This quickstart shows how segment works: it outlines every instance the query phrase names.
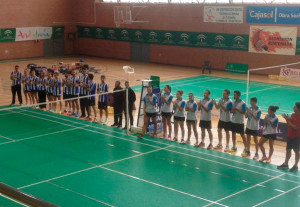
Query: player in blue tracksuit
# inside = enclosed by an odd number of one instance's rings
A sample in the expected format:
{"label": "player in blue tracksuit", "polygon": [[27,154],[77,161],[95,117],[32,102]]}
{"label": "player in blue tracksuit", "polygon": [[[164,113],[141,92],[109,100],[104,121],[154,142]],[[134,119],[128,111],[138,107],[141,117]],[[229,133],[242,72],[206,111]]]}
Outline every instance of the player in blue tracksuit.
{"label": "player in blue tracksuit", "polygon": [[[97,86],[96,82],[94,80],[93,82],[94,76],[93,74],[88,74],[88,86],[86,90],[88,91],[88,96],[89,94],[88,101],[88,107],[89,113],[90,115],[88,119],[91,121],[92,120],[95,124],[97,121],[97,111],[95,107],[96,96]],[[92,119],[92,117],[91,112],[91,108],[93,109],[94,115],[94,119]]]}

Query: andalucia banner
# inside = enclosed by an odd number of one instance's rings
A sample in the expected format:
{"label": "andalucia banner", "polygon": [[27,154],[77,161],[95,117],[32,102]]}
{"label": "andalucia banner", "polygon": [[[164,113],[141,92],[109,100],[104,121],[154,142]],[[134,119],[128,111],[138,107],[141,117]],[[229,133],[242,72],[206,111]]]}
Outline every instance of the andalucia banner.
{"label": "andalucia banner", "polygon": [[258,53],[270,54],[285,55],[296,55],[297,37],[297,27],[284,27],[262,26],[250,26],[249,45],[249,52]]}
{"label": "andalucia banner", "polygon": [[26,41],[31,40],[39,40],[48,39],[63,38],[64,36],[64,27],[62,26],[55,26],[53,27],[34,27],[14,28],[1,28],[0,31],[0,43],[3,42]]}

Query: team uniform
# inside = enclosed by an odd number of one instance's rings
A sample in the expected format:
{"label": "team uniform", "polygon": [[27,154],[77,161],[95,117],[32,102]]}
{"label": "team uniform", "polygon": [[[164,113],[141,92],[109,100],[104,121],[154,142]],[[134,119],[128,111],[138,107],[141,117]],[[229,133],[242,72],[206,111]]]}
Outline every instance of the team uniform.
{"label": "team uniform", "polygon": [[[246,129],[245,133],[248,135],[254,136],[258,136],[259,124],[259,123],[261,116],[261,109],[258,107],[255,108],[251,107],[249,108],[250,112],[248,112],[248,117]],[[259,120],[255,120],[252,116],[251,114],[253,114]]]}
{"label": "team uniform", "polygon": [[[98,99],[98,109],[107,109],[108,103],[108,94],[102,94],[104,95],[99,94]],[[97,88],[97,92],[99,93],[104,92],[102,93],[107,93],[109,89],[109,87],[108,83],[104,82],[105,83],[99,82]]]}
{"label": "team uniform", "polygon": [[54,82],[53,78],[47,78],[47,83],[46,81],[47,87],[47,95],[52,96],[53,94],[53,86]]}
{"label": "team uniform", "polygon": [[184,101],[181,97],[181,99],[176,99],[175,103],[176,102],[179,106],[180,104],[180,107],[184,109],[180,110],[178,109],[180,108],[175,105],[174,106],[174,120],[179,121],[185,121],[185,110],[186,104],[185,99]]}
{"label": "team uniform", "polygon": [[[232,132],[238,133],[240,134],[244,134],[244,115],[236,111],[235,111],[232,116],[231,128]],[[234,101],[232,104],[232,108],[236,108],[244,112],[247,110],[245,102],[241,100],[237,101]]]}
{"label": "team uniform", "polygon": [[213,104],[212,99],[208,98],[210,99],[204,99],[200,100],[200,101],[204,107],[208,109],[209,110],[208,112],[206,111],[202,108],[200,109],[201,113],[200,120],[200,125],[199,123],[200,128],[210,129],[212,128],[211,119],[211,111],[213,107]]}
{"label": "team uniform", "polygon": [[47,78],[43,77],[45,78],[40,78],[39,81],[38,91],[39,103],[45,103],[45,104],[40,105],[40,108],[46,108],[46,101],[47,88],[46,84],[47,82]]}
{"label": "team uniform", "polygon": [[[88,76],[87,74],[85,75],[81,75],[79,79],[80,80],[80,84],[81,86],[79,90],[79,96],[86,96],[88,93],[85,87],[82,86],[83,83],[88,84]],[[85,116],[85,111],[89,112],[88,111],[88,99],[86,98],[80,98],[81,117],[85,117],[86,115]]]}
{"label": "team uniform", "polygon": [[232,100],[230,98],[226,99],[222,98],[219,100],[219,104],[220,104],[229,111],[227,111],[227,112],[222,109],[224,108],[220,108],[220,118],[218,124],[218,129],[223,129],[227,131],[230,130],[231,124],[231,122],[232,116],[230,111],[232,110]]}
{"label": "team uniform", "polygon": [[62,89],[62,79],[58,78],[56,81],[54,78],[53,82],[54,80],[53,95],[53,96],[58,97],[60,97],[62,92],[61,87]]}
{"label": "team uniform", "polygon": [[24,73],[20,72],[13,71],[10,76],[12,78],[13,78],[11,87],[12,95],[12,104],[15,104],[15,96],[17,92],[19,103],[22,104],[22,100],[21,85],[23,74]]}
{"label": "team uniform", "polygon": [[[70,91],[70,98],[77,98],[79,94],[79,88],[80,80],[78,76],[73,76],[71,77],[70,77],[69,81],[71,82]],[[76,86],[77,85],[79,86]]]}
{"label": "team uniform", "polygon": [[92,81],[89,81],[88,86],[89,90],[90,89],[92,90],[88,92],[88,95],[92,95],[88,97],[88,106],[95,106],[96,96],[97,86],[96,82]]}
{"label": "team uniform", "polygon": [[69,76],[67,79],[66,77],[63,81],[63,100],[65,100],[71,98],[71,86],[69,84],[70,80]]}
{"label": "team uniform", "polygon": [[22,81],[23,79],[23,92],[26,93],[30,92],[31,87],[30,80],[30,76],[28,75],[24,76],[23,75]]}
{"label": "team uniform", "polygon": [[164,99],[168,101],[170,103],[169,105],[163,102],[162,101],[161,116],[168,118],[172,117],[173,105],[172,101],[173,99],[173,95],[170,93],[166,94],[168,93],[164,93],[163,95]]}
{"label": "team uniform", "polygon": [[38,92],[38,87],[39,89],[38,84],[39,78],[36,76],[30,76],[30,90],[33,94],[34,93]]}
{"label": "team uniform", "polygon": [[145,98],[149,95],[146,95],[143,99],[144,102],[146,106],[145,110],[146,112],[147,117],[156,117],[158,111],[156,106],[157,102],[157,97],[152,93],[151,92],[149,99],[151,101],[155,104],[154,105],[150,104],[150,102]]}
{"label": "team uniform", "polygon": [[[277,129],[279,121],[278,117],[275,114],[272,118],[269,114],[267,114],[264,120],[264,121],[266,124],[263,134],[263,137],[267,139],[277,140],[276,139],[277,133]],[[274,129],[271,125],[271,124],[266,121],[267,117],[269,120],[270,118],[272,123],[275,127]]]}
{"label": "team uniform", "polygon": [[186,104],[186,108],[188,108],[196,111],[194,111],[194,112],[190,110],[187,111],[187,115],[186,118],[187,118],[186,122],[193,123],[197,123],[197,110],[198,106],[196,101],[193,100],[192,102],[190,101],[189,100]]}

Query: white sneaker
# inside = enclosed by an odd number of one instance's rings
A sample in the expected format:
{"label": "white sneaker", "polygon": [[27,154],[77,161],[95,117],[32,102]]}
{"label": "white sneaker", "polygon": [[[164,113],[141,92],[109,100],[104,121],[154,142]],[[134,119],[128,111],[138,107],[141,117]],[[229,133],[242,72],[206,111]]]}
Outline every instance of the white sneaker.
{"label": "white sneaker", "polygon": [[214,150],[219,150],[223,149],[223,148],[222,144],[218,144],[218,145],[214,147]]}
{"label": "white sneaker", "polygon": [[230,150],[229,146],[226,146],[224,150],[224,152],[230,152]]}
{"label": "white sneaker", "polygon": [[100,124],[104,123],[103,122],[103,118],[100,118]]}
{"label": "white sneaker", "polygon": [[180,143],[182,144],[185,144],[185,140],[183,139],[182,138]]}
{"label": "white sneaker", "polygon": [[105,119],[105,122],[102,124],[107,125],[108,123],[108,119]]}

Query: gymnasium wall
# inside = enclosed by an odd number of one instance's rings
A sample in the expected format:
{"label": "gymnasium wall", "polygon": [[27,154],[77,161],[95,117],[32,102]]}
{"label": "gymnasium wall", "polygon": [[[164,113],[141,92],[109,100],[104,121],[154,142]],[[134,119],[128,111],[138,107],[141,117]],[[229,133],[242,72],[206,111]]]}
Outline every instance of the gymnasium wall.
{"label": "gymnasium wall", "polygon": [[[50,26],[61,25],[65,26],[65,33],[70,32],[76,32],[76,27],[72,24],[66,22],[72,22],[73,14],[72,4],[73,0],[1,0],[0,13],[0,28],[32,27]],[[0,43],[0,60],[14,59],[19,58],[28,58],[39,57],[44,56],[44,50],[43,41],[36,43],[33,41],[24,41],[22,42],[10,42]],[[73,54],[74,47],[72,41],[65,40],[65,54]]]}
{"label": "gymnasium wall", "polygon": [[[235,24],[203,23],[203,4],[144,4],[148,6],[141,11],[136,20],[149,20],[149,23],[135,23],[131,25],[121,25],[121,28],[162,30],[173,31],[208,32],[216,33],[243,34],[249,35],[249,30],[250,24]],[[183,47],[175,46],[151,44],[150,61],[156,63],[170,64],[188,66],[201,66],[204,60],[210,60],[215,68],[220,69],[224,69],[227,62],[236,62],[249,64],[249,68],[262,67],[269,65],[276,65],[291,62],[296,62],[300,60],[300,55],[292,56],[279,55],[257,54],[244,51],[222,50],[202,48]],[[79,38],[77,41],[79,54],[84,54],[122,59],[130,59],[130,42],[122,42],[116,41]],[[76,25],[90,26],[115,27],[113,15],[113,7],[117,4],[106,3],[96,4],[96,24],[85,24],[94,20],[93,14],[94,0],[75,0],[75,5],[74,10],[81,11],[75,16],[75,21],[86,23]],[[300,26],[298,26],[298,36],[300,36]],[[244,6],[244,15],[246,15],[246,6]]]}

